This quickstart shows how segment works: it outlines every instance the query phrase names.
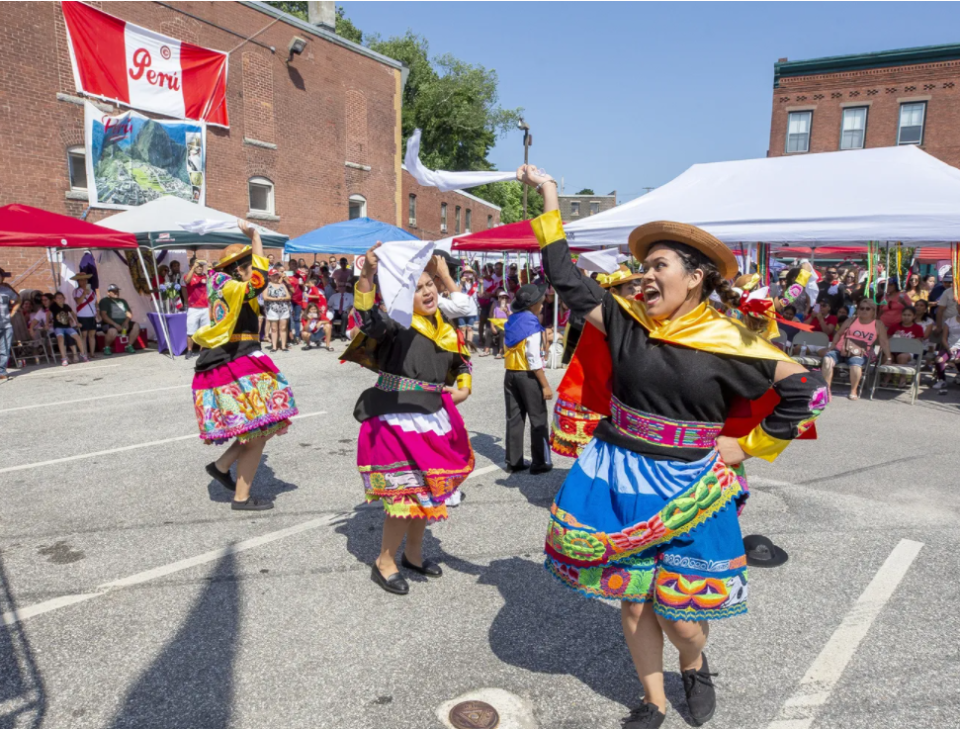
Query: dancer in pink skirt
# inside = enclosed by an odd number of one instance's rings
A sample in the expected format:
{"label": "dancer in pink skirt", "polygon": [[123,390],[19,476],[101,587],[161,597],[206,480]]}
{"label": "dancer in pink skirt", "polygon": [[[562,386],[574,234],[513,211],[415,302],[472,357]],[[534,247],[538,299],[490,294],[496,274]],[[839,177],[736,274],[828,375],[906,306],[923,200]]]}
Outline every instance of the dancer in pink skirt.
{"label": "dancer in pink skirt", "polygon": [[343,358],[360,362],[380,373],[376,385],[361,394],[353,415],[362,424],[358,444],[358,462],[368,501],[381,500],[386,513],[380,554],[372,568],[372,579],[386,591],[396,594],[407,594],[410,587],[399,571],[394,557],[406,537],[401,566],[429,577],[441,577],[441,567],[422,556],[422,543],[427,523],[447,518],[447,502],[474,468],[474,456],[466,429],[456,407],[471,394],[471,368],[468,350],[457,330],[438,309],[439,294],[430,268],[420,277],[415,293],[411,328],[403,328],[375,306],[374,278],[378,263],[376,245],[368,253],[355,291],[354,306],[361,318],[361,330]]}
{"label": "dancer in pink skirt", "polygon": [[[266,286],[268,262],[263,256],[262,243],[257,229],[242,220],[237,225],[251,240],[252,245],[232,245],[225,248],[213,274],[208,279],[208,288],[211,324],[198,330],[192,337],[203,349],[196,363],[192,389],[201,438],[207,443],[220,444],[235,439],[219,459],[205,466],[209,475],[235,494],[232,503],[234,510],[264,510],[273,508],[273,501],[251,498],[250,491],[266,442],[270,437],[286,432],[291,418],[298,413],[288,381],[260,348],[258,295]],[[234,461],[238,465],[236,482],[229,473]]]}

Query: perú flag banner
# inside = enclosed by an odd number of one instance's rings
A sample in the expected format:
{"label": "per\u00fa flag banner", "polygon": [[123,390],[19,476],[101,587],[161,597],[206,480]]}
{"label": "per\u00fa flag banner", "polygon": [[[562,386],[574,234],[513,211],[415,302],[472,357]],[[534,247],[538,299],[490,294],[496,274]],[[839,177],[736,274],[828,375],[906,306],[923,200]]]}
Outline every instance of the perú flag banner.
{"label": "per\u00fa flag banner", "polygon": [[199,120],[225,127],[229,126],[226,107],[227,54],[182,42],[132,24],[80,2],[64,1],[62,5],[66,26],[72,66],[77,90],[88,95],[176,118]]}

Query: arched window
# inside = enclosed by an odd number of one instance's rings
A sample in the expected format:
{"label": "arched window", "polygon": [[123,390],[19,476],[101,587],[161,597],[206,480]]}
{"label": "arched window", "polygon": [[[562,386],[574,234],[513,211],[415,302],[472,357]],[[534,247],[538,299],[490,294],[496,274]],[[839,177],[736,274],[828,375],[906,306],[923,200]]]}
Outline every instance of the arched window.
{"label": "arched window", "polygon": [[87,179],[85,157],[85,148],[82,146],[75,146],[67,148],[68,170],[71,190],[87,190]]}
{"label": "arched window", "polygon": [[275,215],[275,207],[274,186],[272,182],[266,178],[262,177],[251,177],[248,183],[249,199],[249,211],[272,215]]}
{"label": "arched window", "polygon": [[367,200],[361,195],[355,194],[349,196],[349,214],[348,219],[351,220],[367,216]]}

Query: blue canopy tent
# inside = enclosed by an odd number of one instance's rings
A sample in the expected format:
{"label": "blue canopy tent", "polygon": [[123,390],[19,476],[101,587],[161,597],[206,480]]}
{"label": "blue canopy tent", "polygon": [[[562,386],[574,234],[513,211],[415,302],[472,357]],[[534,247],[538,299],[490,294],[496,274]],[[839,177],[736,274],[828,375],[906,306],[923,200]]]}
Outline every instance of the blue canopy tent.
{"label": "blue canopy tent", "polygon": [[398,227],[365,217],[355,219],[326,225],[296,238],[288,240],[284,249],[287,254],[300,253],[317,253],[362,255],[378,241],[418,240],[416,236]]}

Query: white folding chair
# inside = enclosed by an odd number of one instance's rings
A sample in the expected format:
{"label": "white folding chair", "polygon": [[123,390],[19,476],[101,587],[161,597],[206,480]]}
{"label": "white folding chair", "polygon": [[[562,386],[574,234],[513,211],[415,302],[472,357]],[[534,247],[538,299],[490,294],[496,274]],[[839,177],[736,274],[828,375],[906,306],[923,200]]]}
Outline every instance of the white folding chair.
{"label": "white folding chair", "polygon": [[[907,353],[913,355],[911,362],[902,365],[894,363],[886,364],[877,364],[874,369],[874,377],[871,392],[871,401],[875,394],[881,375],[909,376],[911,380],[910,390],[911,394],[911,405],[914,404],[919,390],[920,374],[924,344],[922,340],[902,337],[894,337],[889,340],[890,352],[894,357],[900,353]],[[879,385],[880,389],[900,390],[899,388]]]}
{"label": "white folding chair", "polygon": [[[812,332],[800,331],[793,340],[793,347],[806,345],[810,349],[817,351],[820,349],[829,347],[830,341],[826,334],[822,332]],[[794,361],[807,367],[813,367],[820,368],[822,365],[822,357],[815,354],[811,355],[809,351],[807,353],[793,356]]]}

